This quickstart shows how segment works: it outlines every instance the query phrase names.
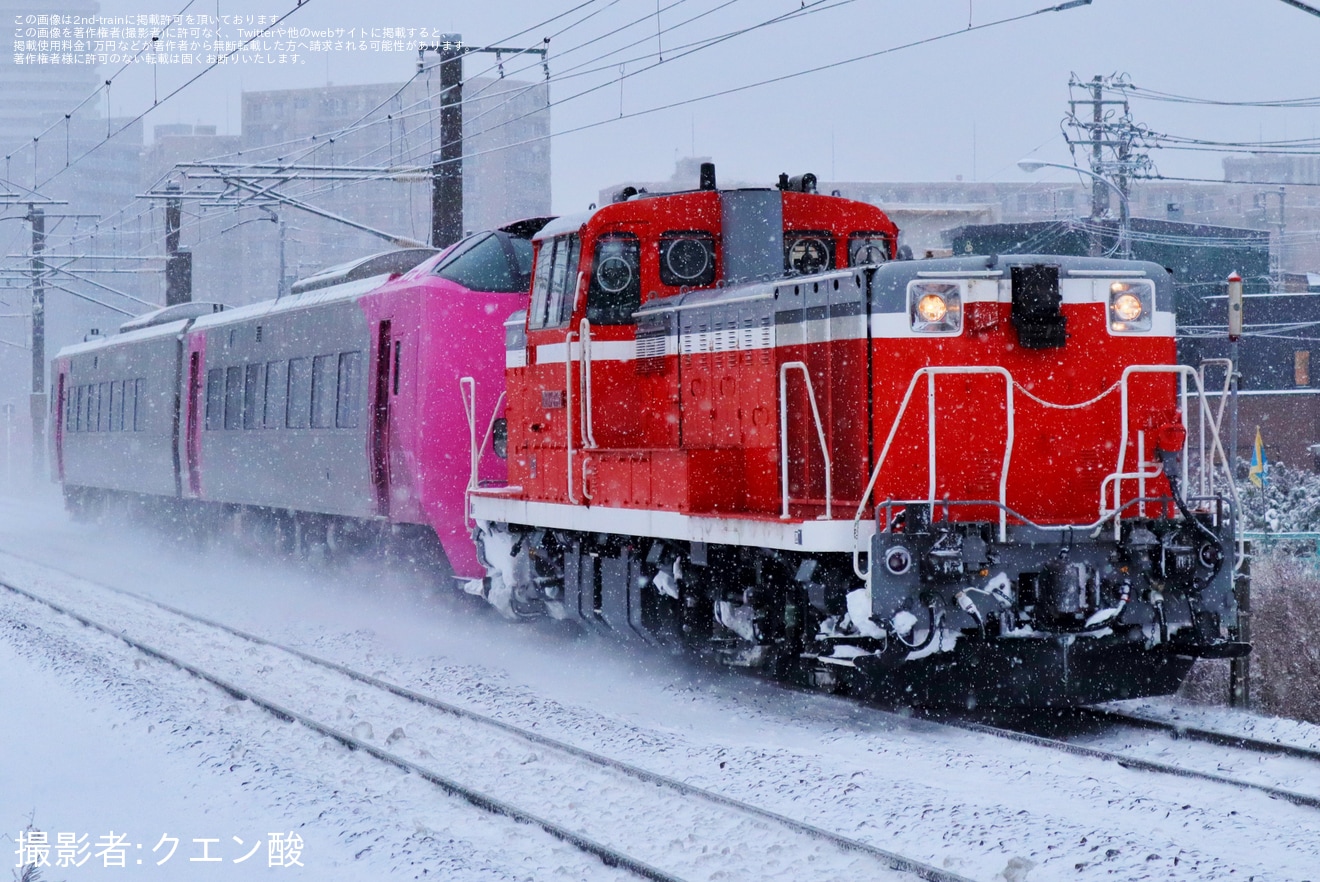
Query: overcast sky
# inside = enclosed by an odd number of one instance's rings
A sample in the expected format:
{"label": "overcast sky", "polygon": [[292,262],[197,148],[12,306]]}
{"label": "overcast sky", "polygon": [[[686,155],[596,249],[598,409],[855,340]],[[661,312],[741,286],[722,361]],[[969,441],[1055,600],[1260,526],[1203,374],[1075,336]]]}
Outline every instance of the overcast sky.
{"label": "overcast sky", "polygon": [[[657,38],[656,0],[483,0],[479,2],[306,0],[286,23],[308,28],[426,28],[461,33],[467,43],[528,45],[559,31],[550,44],[552,119],[554,207],[559,212],[585,207],[607,183],[669,177],[676,157],[694,154],[714,156],[722,180],[771,181],[779,171],[813,171],[826,180],[1021,180],[1015,161],[1027,155],[1069,163],[1059,124],[1067,106],[1069,77],[1126,72],[1139,87],[1232,101],[1320,96],[1320,20],[1276,0],[1094,0],[1093,5],[977,30],[747,91],[572,132],[582,126],[931,37],[1041,9],[1058,0],[827,0],[822,11],[759,29],[682,58],[680,46],[766,21],[801,6],[801,0],[661,0]],[[214,124],[237,134],[241,91],[405,80],[416,68],[416,53],[339,53],[312,54],[304,64],[217,69],[150,114],[146,125],[173,122]],[[1320,136],[1320,109],[1237,109],[1137,101],[1135,117],[1156,131],[1223,140],[1279,139]],[[152,71],[143,66],[114,84],[112,111],[134,115],[151,104],[154,72],[158,95],[202,68],[195,66]],[[1160,173],[1221,178],[1221,154],[1165,150],[1153,154]],[[276,16],[294,7],[297,0],[193,0],[189,12]],[[174,13],[187,0],[102,0],[102,14]],[[484,74],[494,58],[481,55],[467,60],[466,76]],[[564,76],[578,66],[608,69],[575,79]],[[1068,172],[1046,170],[1040,178],[1066,180]],[[578,10],[540,27],[532,26],[579,6]],[[55,10],[58,0],[41,0],[35,4]],[[584,87],[603,87],[574,99]],[[611,36],[606,32],[643,20]]]}

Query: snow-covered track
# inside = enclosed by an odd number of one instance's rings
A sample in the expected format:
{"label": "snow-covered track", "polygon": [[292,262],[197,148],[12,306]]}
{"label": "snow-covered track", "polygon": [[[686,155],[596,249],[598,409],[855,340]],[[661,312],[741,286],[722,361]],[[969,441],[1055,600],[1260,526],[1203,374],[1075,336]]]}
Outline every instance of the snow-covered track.
{"label": "snow-covered track", "polygon": [[[1302,793],[1272,784],[1195,768],[1188,764],[1177,764],[1138,755],[1137,751],[1107,749],[1090,745],[1077,740],[1049,737],[1027,731],[1020,727],[995,725],[960,718],[940,715],[929,718],[943,724],[1019,742],[1045,747],[1074,755],[1110,761],[1127,768],[1191,779],[1197,779],[1260,792],[1272,797],[1310,808],[1320,808],[1320,794]],[[1229,735],[1220,746],[1258,752],[1256,747],[1240,748]],[[1136,724],[1124,718],[1110,722],[1137,728]],[[1169,735],[1176,734],[1177,727],[1169,726]],[[1090,708],[1078,711],[1083,715],[1091,714]],[[1278,755],[1290,755],[1281,750]],[[1104,720],[1103,715],[1094,719]],[[1316,757],[1304,757],[1310,761]],[[1213,743],[1207,738],[1205,743]]]}
{"label": "snow-covered track", "polygon": [[60,604],[6,582],[0,582],[0,587],[40,604],[120,641],[148,656],[164,662],[217,687],[237,699],[247,701],[286,722],[296,722],[353,750],[359,750],[379,760],[414,774],[484,810],[522,822],[532,824],[598,858],[607,865],[620,867],[655,882],[683,882],[682,878],[668,874],[555,823],[433,772],[394,753],[382,749],[329,725],[302,714],[139,640],[125,634]]}
{"label": "snow-covered track", "polygon": [[[867,878],[919,878],[935,882],[970,882],[965,877],[789,817],[618,760],[402,687],[303,651],[113,586],[87,581],[42,564],[48,570],[145,609],[241,641],[371,689],[382,695],[484,728],[498,740],[501,736],[553,751],[572,762],[589,764],[611,776],[605,785],[618,791],[621,779],[630,783],[631,815],[664,822],[654,829],[653,839],[664,843],[683,832],[685,849],[703,856],[699,867],[680,857],[678,869],[657,868],[668,856],[660,853],[649,861],[633,856],[638,849],[602,843],[601,839],[497,795],[391,751],[280,700],[184,658],[77,609],[66,600],[54,600],[32,590],[0,580],[0,587],[73,619],[202,680],[285,721],[296,722],[347,747],[414,774],[484,810],[536,826],[609,864],[658,882],[683,879],[683,871],[707,876],[714,860],[736,861],[733,877],[794,879],[802,866]],[[701,824],[684,825],[674,814],[676,796],[685,810],[700,802],[708,808],[696,814],[704,820],[724,821],[708,825],[715,833],[704,833]],[[731,842],[728,833],[741,832],[744,843]],[[758,858],[760,851],[773,852],[774,857]],[[654,795],[660,790],[667,791],[667,801]],[[644,807],[649,790],[653,808]],[[164,627],[152,633],[169,633]]]}
{"label": "snow-covered track", "polygon": [[1096,707],[1083,709],[1085,713],[1093,719],[1166,732],[1175,738],[1193,740],[1269,755],[1285,756],[1320,763],[1320,750],[1272,740],[1256,738],[1245,734],[1224,732],[1184,723],[1158,719],[1153,717]]}

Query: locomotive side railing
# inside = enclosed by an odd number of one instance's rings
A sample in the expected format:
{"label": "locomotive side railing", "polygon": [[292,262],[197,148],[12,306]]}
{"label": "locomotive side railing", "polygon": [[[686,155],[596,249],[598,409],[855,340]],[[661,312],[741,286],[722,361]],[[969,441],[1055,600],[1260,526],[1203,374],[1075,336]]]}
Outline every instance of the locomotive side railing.
{"label": "locomotive side railing", "polygon": [[781,519],[790,518],[788,433],[787,377],[789,370],[801,370],[804,379],[824,464],[825,496],[825,512],[822,519],[832,519],[832,466],[825,433],[820,415],[808,366],[802,361],[782,363],[779,374],[779,401],[782,505]]}
{"label": "locomotive side railing", "polygon": [[[1194,383],[1200,407],[1201,441],[1198,449],[1200,478],[1213,488],[1215,468],[1222,470],[1235,517],[1240,508],[1237,491],[1218,431],[1224,414],[1222,396],[1217,414],[1211,412],[1200,371],[1184,365],[1129,365],[1116,382],[1089,400],[1065,405],[1041,399],[1017,383],[1008,370],[998,366],[948,366],[919,368],[913,375],[855,513],[853,523],[853,571],[859,578],[870,579],[871,560],[863,571],[860,560],[860,522],[921,376],[927,377],[928,426],[927,431],[929,482],[926,504],[935,505],[936,470],[935,419],[935,377],[940,374],[998,374],[1006,378],[1007,434],[998,500],[985,501],[999,510],[999,541],[1007,541],[1007,519],[1010,515],[1041,530],[1093,529],[1112,521],[1116,539],[1120,536],[1122,513],[1132,507],[1169,501],[1145,498],[1145,482],[1163,475],[1162,467],[1147,471],[1141,461],[1134,472],[1126,470],[1129,429],[1129,379],[1136,374],[1177,374],[1180,378],[1180,414],[1185,434],[1189,399],[1188,378]],[[1086,525],[1038,525],[1010,509],[1006,503],[1007,480],[1013,445],[1015,414],[1013,400],[1015,390],[1041,405],[1052,409],[1075,410],[1091,406],[1119,390],[1121,400],[1121,426],[1117,468],[1103,480],[1100,489],[1100,508],[1098,520]],[[1123,480],[1138,481],[1138,499],[1123,503],[1121,485]],[[1181,487],[1187,488],[1190,446],[1184,434]],[[1239,535],[1235,565],[1240,566],[1244,548]],[[1114,497],[1112,509],[1105,504],[1112,485]],[[1137,442],[1144,452],[1144,431]],[[1207,360],[1210,365],[1227,360]],[[894,500],[887,500],[887,505],[900,504]]]}
{"label": "locomotive side railing", "polygon": [[479,488],[479,463],[485,452],[488,443],[492,443],[495,422],[506,399],[506,391],[502,390],[494,406],[484,434],[479,445],[477,439],[477,398],[475,377],[465,376],[459,379],[460,391],[469,433],[470,472],[465,492],[465,518],[472,521],[470,499],[471,493]]}
{"label": "locomotive side railing", "polygon": [[[1198,466],[1202,482],[1210,472],[1209,484],[1213,487],[1213,474],[1217,468],[1222,470],[1234,518],[1240,510],[1240,502],[1230,463],[1220,438],[1219,427],[1223,412],[1222,395],[1219,416],[1208,413],[1210,405],[1202,379],[1203,372],[1186,365],[1128,365],[1120,378],[1121,430],[1117,467],[1101,486],[1100,524],[1112,518],[1115,540],[1120,537],[1122,511],[1126,508],[1121,503],[1121,483],[1128,476],[1124,473],[1129,431],[1129,380],[1135,374],[1173,374],[1179,376],[1180,416],[1183,428],[1186,433],[1189,391],[1188,380],[1194,382],[1200,410],[1201,437]],[[1187,488],[1189,444],[1184,439],[1182,464],[1181,487]],[[1242,536],[1238,536],[1235,567],[1240,566],[1245,552]],[[1112,479],[1114,503],[1112,509],[1105,506],[1106,488]],[[1210,444],[1207,451],[1205,435],[1208,431]],[[1230,362],[1228,373],[1231,378],[1233,368]]]}
{"label": "locomotive side railing", "polygon": [[936,487],[936,376],[947,374],[995,374],[1003,377],[1006,385],[1006,441],[1000,476],[998,501],[1000,542],[1007,542],[1007,482],[1013,447],[1015,423],[1014,390],[1017,384],[1008,370],[1000,366],[929,366],[918,369],[913,375],[858,505],[853,521],[854,546],[853,551],[853,569],[858,578],[869,579],[871,562],[868,558],[866,571],[861,570],[859,544],[861,519],[918,383],[924,375],[927,379],[927,405],[928,409],[927,432],[929,481],[928,488],[928,503],[934,506]]}
{"label": "locomotive side railing", "polygon": [[567,497],[570,504],[577,504],[577,499],[574,494],[574,472],[573,463],[574,459],[573,390],[573,380],[572,371],[574,361],[572,357],[573,340],[577,332],[570,329],[565,336],[565,389],[566,467],[566,477]]}

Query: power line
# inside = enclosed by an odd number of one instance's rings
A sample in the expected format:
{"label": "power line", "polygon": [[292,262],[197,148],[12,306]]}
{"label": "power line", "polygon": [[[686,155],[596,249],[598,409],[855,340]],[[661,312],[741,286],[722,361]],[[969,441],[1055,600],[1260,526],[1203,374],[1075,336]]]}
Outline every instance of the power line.
{"label": "power line", "polygon": [[154,101],[152,106],[128,120],[116,130],[89,148],[73,160],[44,180],[39,186],[45,186],[127,129],[144,118],[148,114],[184,90],[205,75],[261,37],[301,9],[311,4],[314,0],[296,0],[296,5],[264,28],[224,55],[220,56],[212,63],[161,98]]}

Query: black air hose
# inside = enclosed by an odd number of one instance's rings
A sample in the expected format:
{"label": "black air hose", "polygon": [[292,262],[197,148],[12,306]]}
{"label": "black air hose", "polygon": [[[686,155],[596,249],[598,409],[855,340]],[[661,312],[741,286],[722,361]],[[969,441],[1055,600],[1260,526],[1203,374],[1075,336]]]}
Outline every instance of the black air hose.
{"label": "black air hose", "polygon": [[1175,454],[1159,449],[1162,466],[1170,486],[1171,494],[1179,511],[1185,519],[1194,524],[1210,541],[1218,552],[1215,565],[1212,573],[1203,584],[1199,586],[1198,590],[1204,589],[1217,578],[1222,568],[1225,555],[1221,539],[1203,523],[1192,515],[1180,491],[1173,461]]}

